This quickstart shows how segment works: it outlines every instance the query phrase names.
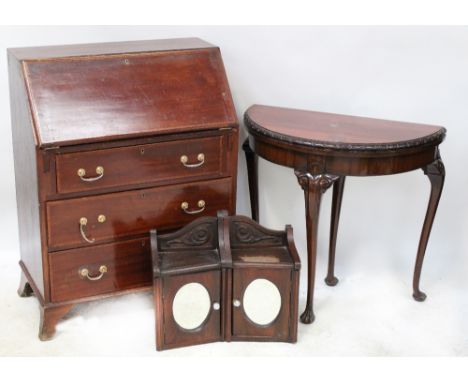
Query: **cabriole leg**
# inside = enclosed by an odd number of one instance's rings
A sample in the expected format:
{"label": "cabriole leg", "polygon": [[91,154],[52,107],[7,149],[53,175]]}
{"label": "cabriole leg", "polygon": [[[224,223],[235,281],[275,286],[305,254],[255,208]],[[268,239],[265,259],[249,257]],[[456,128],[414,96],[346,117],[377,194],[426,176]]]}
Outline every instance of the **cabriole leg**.
{"label": "cabriole leg", "polygon": [[426,298],[426,294],[421,291],[419,287],[421,272],[426,249],[431,230],[444,184],[445,174],[445,170],[444,165],[439,155],[437,155],[437,159],[429,165],[423,168],[424,173],[428,176],[431,184],[431,191],[427,210],[422,230],[415,264],[413,280],[413,298],[417,301],[424,301]]}
{"label": "cabriole leg", "polygon": [[304,173],[299,171],[295,171],[299,183],[304,190],[307,238],[308,266],[308,279],[307,300],[306,307],[300,318],[303,323],[308,324],[312,323],[315,318],[313,310],[313,301],[317,251],[317,238],[320,206],[322,194],[329,188],[338,177],[330,175],[312,175],[309,173]]}
{"label": "cabriole leg", "polygon": [[246,159],[248,173],[249,191],[250,195],[251,211],[252,219],[259,223],[259,216],[258,193],[258,157],[252,149],[250,148],[248,139],[247,138],[242,147],[244,151]]}
{"label": "cabriole leg", "polygon": [[335,259],[336,243],[339,223],[342,200],[345,181],[345,176],[340,176],[333,186],[333,191],[332,206],[331,217],[330,236],[329,249],[328,270],[327,275],[325,279],[325,283],[330,286],[334,286],[339,282],[338,278],[334,275]]}

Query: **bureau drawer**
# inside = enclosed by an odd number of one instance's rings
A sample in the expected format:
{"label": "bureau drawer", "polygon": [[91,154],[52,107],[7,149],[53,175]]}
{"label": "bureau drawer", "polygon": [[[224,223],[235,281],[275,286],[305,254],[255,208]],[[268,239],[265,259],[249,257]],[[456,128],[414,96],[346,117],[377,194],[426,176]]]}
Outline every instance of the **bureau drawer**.
{"label": "bureau drawer", "polygon": [[231,177],[207,181],[200,181],[194,183],[160,187],[64,200],[48,202],[47,207],[48,241],[49,250],[56,250],[94,244],[136,234],[144,234],[153,228],[166,229],[180,227],[197,217],[205,215],[215,215],[218,209],[227,209],[232,212],[233,201],[231,195]]}
{"label": "bureau drawer", "polygon": [[200,178],[211,176],[219,176],[223,173],[225,157],[222,155],[225,142],[225,135],[219,135],[210,137],[171,141],[83,152],[58,154],[56,160],[57,192],[63,193],[79,192],[103,188],[150,183],[185,178]]}
{"label": "bureau drawer", "polygon": [[57,252],[49,254],[50,266],[51,293],[52,301],[56,302],[87,297],[151,285],[152,279],[152,269],[149,239],[136,239],[123,242]]}

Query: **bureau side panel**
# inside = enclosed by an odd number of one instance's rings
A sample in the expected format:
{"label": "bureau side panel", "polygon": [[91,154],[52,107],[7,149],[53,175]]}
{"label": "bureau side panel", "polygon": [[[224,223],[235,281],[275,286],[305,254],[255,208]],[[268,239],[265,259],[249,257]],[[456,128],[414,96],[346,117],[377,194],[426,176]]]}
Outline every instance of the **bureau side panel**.
{"label": "bureau side panel", "polygon": [[232,192],[231,190],[232,198],[232,204],[230,214],[235,216],[237,208],[237,184],[238,162],[238,146],[239,134],[239,130],[237,127],[231,129],[231,132],[228,137],[228,157],[227,161],[229,170],[228,170],[232,180]]}
{"label": "bureau side panel", "polygon": [[39,201],[35,137],[28,98],[23,77],[21,63],[9,53],[8,57],[12,134],[14,157],[16,191],[21,259],[28,271],[30,276],[42,298],[44,297],[44,283],[41,244],[40,215],[40,205]]}
{"label": "bureau side panel", "polygon": [[223,61],[221,55],[221,51],[218,47],[216,51],[218,58],[217,63],[219,72],[223,80],[223,84],[226,102],[225,102],[228,113],[234,117],[236,125],[231,128],[228,138],[227,158],[228,170],[232,179],[232,202],[230,214],[235,215],[236,214],[237,192],[237,183],[238,161],[238,151],[239,129],[237,117],[227,76]]}

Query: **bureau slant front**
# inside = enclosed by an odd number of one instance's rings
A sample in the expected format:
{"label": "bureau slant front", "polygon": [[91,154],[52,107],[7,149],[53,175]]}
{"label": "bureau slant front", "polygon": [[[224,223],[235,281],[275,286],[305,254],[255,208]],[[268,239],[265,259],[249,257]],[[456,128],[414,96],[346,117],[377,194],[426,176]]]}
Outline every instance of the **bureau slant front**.
{"label": "bureau slant front", "polygon": [[235,215],[238,138],[238,124],[219,48],[195,38],[182,39],[8,49],[12,123],[21,261],[21,282],[18,293],[22,296],[36,295],[40,303],[41,317],[39,337],[43,340],[53,337],[57,322],[77,303],[128,292],[151,288],[153,278],[148,230],[169,231],[178,229],[199,216],[215,216],[217,210],[225,209]]}

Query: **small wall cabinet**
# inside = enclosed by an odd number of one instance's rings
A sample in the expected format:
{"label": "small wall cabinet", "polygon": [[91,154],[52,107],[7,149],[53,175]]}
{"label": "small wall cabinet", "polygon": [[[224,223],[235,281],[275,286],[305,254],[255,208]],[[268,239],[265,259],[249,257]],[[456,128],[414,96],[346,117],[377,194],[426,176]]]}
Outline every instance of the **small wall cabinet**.
{"label": "small wall cabinet", "polygon": [[238,216],[227,216],[227,212],[219,212],[217,217],[201,217],[175,233],[159,235],[154,229],[151,233],[151,246],[153,261],[154,295],[156,318],[156,344],[158,350],[218,341],[270,341],[297,342],[298,296],[300,261],[294,244],[291,226],[286,226],[284,231],[274,231],[264,228],[249,218]]}

